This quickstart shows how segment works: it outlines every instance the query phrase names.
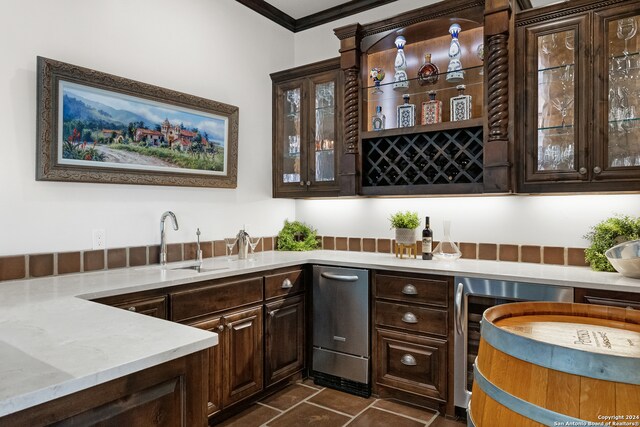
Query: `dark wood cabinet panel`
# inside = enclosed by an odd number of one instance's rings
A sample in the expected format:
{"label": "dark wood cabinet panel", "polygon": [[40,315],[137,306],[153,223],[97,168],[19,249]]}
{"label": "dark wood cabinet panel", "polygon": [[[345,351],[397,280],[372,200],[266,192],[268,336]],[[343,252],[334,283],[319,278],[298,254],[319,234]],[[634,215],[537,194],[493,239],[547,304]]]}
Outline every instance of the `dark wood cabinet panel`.
{"label": "dark wood cabinet panel", "polygon": [[167,319],[168,315],[167,304],[168,300],[167,295],[147,296],[144,294],[132,294],[130,295],[121,295],[96,299],[92,301],[99,303],[127,310],[133,312],[163,319]]}
{"label": "dark wood cabinet panel", "polygon": [[418,303],[447,308],[448,304],[447,293],[448,295],[448,285],[447,281],[427,279],[423,278],[400,276],[381,274],[376,274],[375,284],[376,297],[412,303]]}
{"label": "dark wood cabinet panel", "polygon": [[244,305],[258,303],[263,300],[263,281],[262,277],[258,277],[238,281],[217,283],[211,286],[205,286],[195,289],[184,291],[175,292],[170,295],[171,301],[171,320],[176,321],[182,321]]}
{"label": "dark wood cabinet panel", "polygon": [[262,390],[263,386],[263,334],[262,307],[259,307],[224,315],[224,323],[226,327],[224,334],[225,345],[224,350],[224,379],[223,406],[226,407],[250,396]]}
{"label": "dark wood cabinet panel", "polygon": [[266,353],[265,362],[265,375],[267,386],[283,379],[303,369],[304,365],[305,343],[305,303],[304,296],[300,295],[275,302],[266,305],[265,318],[265,349]]}
{"label": "dark wood cabinet panel", "polygon": [[304,274],[302,270],[297,270],[293,271],[272,275],[265,276],[265,299],[270,299],[278,297],[284,297],[302,292],[305,290]]}
{"label": "dark wood cabinet panel", "polygon": [[447,400],[447,344],[446,340],[441,340],[409,334],[400,333],[376,328],[377,342],[377,362],[375,366],[377,383],[384,386],[395,388],[405,391],[430,397],[443,402]]}
{"label": "dark wood cabinet panel", "polygon": [[342,140],[343,80],[339,57],[271,74],[273,85],[273,196],[285,198],[335,196],[340,195],[340,169],[342,150]]}
{"label": "dark wood cabinet panel", "polygon": [[209,348],[207,353],[208,359],[207,388],[207,411],[209,416],[216,414],[222,410],[223,376],[223,359],[224,349],[227,344],[224,339],[224,326],[222,317],[218,316],[210,319],[189,324],[190,326],[216,333],[218,334],[218,343],[216,346]]}
{"label": "dark wood cabinet panel", "polygon": [[640,183],[640,149],[630,141],[637,139],[638,128],[636,124],[640,119],[637,97],[632,95],[640,89],[637,79],[630,78],[637,68],[632,66],[631,58],[637,56],[639,49],[634,31],[625,32],[624,21],[640,19],[640,0],[614,0],[606,2],[594,0],[583,0],[556,4],[523,12],[516,17],[518,47],[516,51],[518,101],[516,105],[517,115],[524,118],[516,126],[516,150],[519,169],[518,192],[536,192],[635,191]]}
{"label": "dark wood cabinet panel", "polygon": [[90,388],[5,417],[0,417],[0,425],[8,427],[28,426],[33,427],[53,425],[60,426],[150,426],[183,427],[199,426],[203,427],[207,425],[206,403],[206,372],[208,365],[206,351],[202,351]]}
{"label": "dark wood cabinet panel", "polygon": [[416,306],[388,302],[376,301],[376,324],[391,327],[399,328],[408,331],[438,335],[446,338],[448,334],[447,319],[447,311],[430,309]]}
{"label": "dark wood cabinet panel", "polygon": [[603,305],[640,310],[640,293],[636,293],[613,291],[592,289],[580,288],[574,288],[574,302],[579,303]]}

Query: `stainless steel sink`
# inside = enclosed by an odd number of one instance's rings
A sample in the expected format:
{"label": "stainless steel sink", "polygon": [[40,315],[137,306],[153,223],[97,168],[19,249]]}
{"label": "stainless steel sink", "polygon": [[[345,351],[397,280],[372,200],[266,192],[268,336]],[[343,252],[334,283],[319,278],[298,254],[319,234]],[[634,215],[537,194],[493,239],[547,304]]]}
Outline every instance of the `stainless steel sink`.
{"label": "stainless steel sink", "polygon": [[228,267],[214,267],[210,268],[206,267],[203,267],[199,265],[189,265],[185,266],[182,266],[178,267],[170,268],[170,270],[191,270],[195,271],[199,273],[210,272],[228,269]]}

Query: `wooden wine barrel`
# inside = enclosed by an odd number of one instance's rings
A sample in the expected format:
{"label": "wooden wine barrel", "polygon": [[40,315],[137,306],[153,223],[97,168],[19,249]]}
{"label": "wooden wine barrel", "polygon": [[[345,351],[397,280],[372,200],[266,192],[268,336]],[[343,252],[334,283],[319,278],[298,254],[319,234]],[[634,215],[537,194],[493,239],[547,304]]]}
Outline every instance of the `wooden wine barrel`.
{"label": "wooden wine barrel", "polygon": [[[539,302],[523,302],[496,306],[485,311],[482,322],[480,346],[474,370],[474,382],[468,412],[468,425],[478,427],[510,427],[588,425],[588,422],[614,422],[640,423],[640,310],[582,304]],[[616,416],[624,418],[605,418]]]}

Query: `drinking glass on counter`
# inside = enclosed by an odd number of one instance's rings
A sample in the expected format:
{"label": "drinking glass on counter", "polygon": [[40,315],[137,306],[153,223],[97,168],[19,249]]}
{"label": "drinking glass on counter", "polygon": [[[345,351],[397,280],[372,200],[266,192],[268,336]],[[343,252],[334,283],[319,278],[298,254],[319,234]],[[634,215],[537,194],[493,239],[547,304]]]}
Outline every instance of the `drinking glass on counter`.
{"label": "drinking glass on counter", "polygon": [[226,252],[227,258],[230,261],[232,257],[231,256],[233,252],[233,249],[236,244],[237,240],[237,237],[227,237],[229,238],[224,238],[226,248]]}
{"label": "drinking glass on counter", "polygon": [[255,250],[259,243],[261,239],[261,237],[251,237],[250,235],[249,240],[249,245],[251,250],[251,254],[252,254],[251,260],[255,260]]}

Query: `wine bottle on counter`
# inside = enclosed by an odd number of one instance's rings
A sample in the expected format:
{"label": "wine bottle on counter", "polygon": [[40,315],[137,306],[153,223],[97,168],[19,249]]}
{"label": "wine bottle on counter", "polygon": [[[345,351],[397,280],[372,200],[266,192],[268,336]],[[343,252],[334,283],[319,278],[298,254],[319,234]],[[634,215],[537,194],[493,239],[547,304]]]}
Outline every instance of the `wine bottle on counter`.
{"label": "wine bottle on counter", "polygon": [[422,232],[422,260],[431,260],[433,256],[432,252],[433,234],[432,230],[430,228],[430,224],[429,217],[426,217],[425,227]]}

